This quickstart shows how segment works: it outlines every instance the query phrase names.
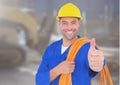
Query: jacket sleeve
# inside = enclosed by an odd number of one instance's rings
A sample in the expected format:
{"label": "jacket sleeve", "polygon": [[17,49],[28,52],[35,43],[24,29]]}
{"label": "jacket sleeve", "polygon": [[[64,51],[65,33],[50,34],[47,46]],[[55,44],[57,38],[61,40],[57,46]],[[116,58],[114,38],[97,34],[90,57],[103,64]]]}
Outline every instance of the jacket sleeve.
{"label": "jacket sleeve", "polygon": [[[92,70],[89,68],[89,74],[91,77],[92,78],[96,76],[99,72],[96,72]],[[106,63],[106,59],[104,59],[104,63],[103,68]]]}
{"label": "jacket sleeve", "polygon": [[48,55],[48,50],[46,50],[42,58],[42,61],[40,65],[36,74],[36,85],[50,85],[50,71],[48,65],[47,59]]}

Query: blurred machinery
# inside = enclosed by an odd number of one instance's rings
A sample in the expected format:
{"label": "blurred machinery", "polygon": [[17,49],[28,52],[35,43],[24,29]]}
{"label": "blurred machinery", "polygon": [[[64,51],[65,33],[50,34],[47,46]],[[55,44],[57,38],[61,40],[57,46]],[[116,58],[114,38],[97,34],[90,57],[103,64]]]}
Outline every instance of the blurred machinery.
{"label": "blurred machinery", "polygon": [[4,67],[13,66],[17,65],[23,62],[24,61],[25,61],[26,52],[25,50],[25,46],[31,47],[35,47],[35,46],[38,42],[38,35],[37,28],[37,24],[33,17],[26,13],[21,11],[19,8],[2,7],[0,9],[1,13],[0,14],[0,67]]}
{"label": "blurred machinery", "polygon": [[0,12],[1,10],[0,17],[0,67],[3,67],[16,66],[24,62],[26,58],[27,51],[28,49],[32,49],[36,51],[40,54],[42,55],[45,49],[50,42],[51,36],[53,34],[57,35],[54,28],[56,24],[54,19],[56,19],[43,14],[41,17],[40,17],[33,13],[34,14],[25,11],[19,8],[15,7],[0,7]]}

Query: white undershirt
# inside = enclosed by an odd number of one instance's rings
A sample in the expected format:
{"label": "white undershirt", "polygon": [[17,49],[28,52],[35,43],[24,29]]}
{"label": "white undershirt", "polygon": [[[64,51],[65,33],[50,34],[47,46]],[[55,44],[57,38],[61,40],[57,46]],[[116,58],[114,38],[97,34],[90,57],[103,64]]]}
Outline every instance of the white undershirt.
{"label": "white undershirt", "polygon": [[62,45],[61,54],[62,54],[66,51],[69,46],[66,47]]}

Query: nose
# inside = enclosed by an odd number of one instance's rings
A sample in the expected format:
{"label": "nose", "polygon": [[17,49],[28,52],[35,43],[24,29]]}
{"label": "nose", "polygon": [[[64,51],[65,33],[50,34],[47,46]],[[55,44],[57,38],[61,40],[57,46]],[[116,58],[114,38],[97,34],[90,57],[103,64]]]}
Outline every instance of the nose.
{"label": "nose", "polygon": [[68,30],[72,30],[72,25],[69,23],[67,27]]}

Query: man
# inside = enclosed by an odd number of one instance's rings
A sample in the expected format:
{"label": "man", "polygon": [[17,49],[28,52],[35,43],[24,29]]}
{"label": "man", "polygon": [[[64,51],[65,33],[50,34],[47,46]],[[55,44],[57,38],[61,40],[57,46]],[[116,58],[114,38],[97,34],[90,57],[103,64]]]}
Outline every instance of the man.
{"label": "man", "polygon": [[36,75],[36,85],[58,85],[61,74],[65,74],[72,73],[72,85],[90,85],[91,79],[96,75],[103,69],[104,59],[103,53],[99,50],[96,50],[95,45],[96,45],[95,40],[93,37],[90,42],[91,43],[88,43],[82,46],[82,47],[78,52],[74,61],[66,61],[67,56],[70,48],[72,44],[76,39],[81,38],[81,37],[77,35],[78,29],[79,29],[82,18],[79,8],[75,6],[75,5],[71,3],[67,3],[61,7],[56,18],[58,22],[58,26],[59,26],[62,33],[63,37],[62,39],[55,42],[49,46],[48,47],[43,55],[41,64]]}

